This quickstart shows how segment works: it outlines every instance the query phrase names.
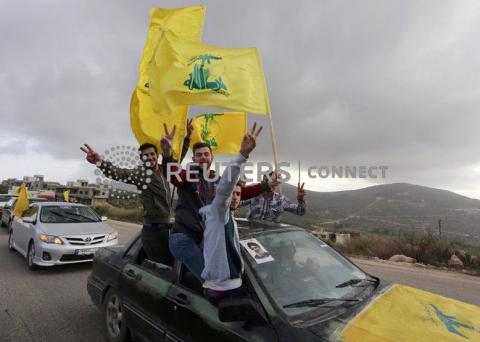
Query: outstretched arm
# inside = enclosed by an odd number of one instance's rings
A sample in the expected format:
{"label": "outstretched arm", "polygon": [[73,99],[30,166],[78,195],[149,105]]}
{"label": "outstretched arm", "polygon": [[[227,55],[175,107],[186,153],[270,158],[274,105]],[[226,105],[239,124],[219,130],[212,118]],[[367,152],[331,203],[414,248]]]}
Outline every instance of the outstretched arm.
{"label": "outstretched arm", "polygon": [[244,137],[241,144],[240,153],[237,157],[234,158],[224,171],[219,184],[216,189],[216,194],[211,206],[217,208],[222,212],[226,212],[228,210],[232,193],[240,177],[241,166],[247,159],[250,153],[256,146],[256,139],[262,130],[262,126],[256,131],[256,124],[255,122],[250,133],[247,133]]}
{"label": "outstretched arm", "polygon": [[92,149],[89,145],[85,143],[84,147],[80,147],[81,150],[86,153],[86,159],[89,163],[94,164],[101,170],[106,177],[122,182],[136,185],[138,182],[138,177],[139,173],[135,173],[136,169],[128,169],[120,168],[115,166],[109,161],[102,160],[102,159],[99,153]]}

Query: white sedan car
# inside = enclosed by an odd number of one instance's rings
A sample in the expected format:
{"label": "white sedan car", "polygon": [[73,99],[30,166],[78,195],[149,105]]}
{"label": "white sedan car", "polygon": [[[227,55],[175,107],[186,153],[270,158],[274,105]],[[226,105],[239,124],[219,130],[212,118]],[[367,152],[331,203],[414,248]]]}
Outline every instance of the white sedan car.
{"label": "white sedan car", "polygon": [[16,250],[24,256],[30,269],[34,269],[38,266],[51,266],[63,264],[86,262],[92,262],[94,253],[100,248],[118,244],[118,233],[105,223],[106,217],[99,217],[97,213],[85,205],[59,202],[41,202],[32,204],[23,214],[21,218],[14,219],[10,227],[8,247],[12,250]]}

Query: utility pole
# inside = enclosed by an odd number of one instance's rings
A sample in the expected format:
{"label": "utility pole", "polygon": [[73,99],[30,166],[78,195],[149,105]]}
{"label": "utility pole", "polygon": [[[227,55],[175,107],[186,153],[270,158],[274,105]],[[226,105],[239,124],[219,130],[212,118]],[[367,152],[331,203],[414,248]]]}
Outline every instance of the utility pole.
{"label": "utility pole", "polygon": [[440,239],[442,237],[442,233],[441,229],[442,221],[440,218],[438,221],[438,226]]}

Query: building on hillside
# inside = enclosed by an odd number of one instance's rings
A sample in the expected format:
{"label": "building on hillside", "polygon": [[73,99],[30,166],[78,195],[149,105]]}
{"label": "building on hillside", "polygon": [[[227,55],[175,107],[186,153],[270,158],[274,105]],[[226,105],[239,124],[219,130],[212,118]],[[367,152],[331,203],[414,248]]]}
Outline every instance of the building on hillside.
{"label": "building on hillside", "polygon": [[65,191],[69,191],[69,201],[76,203],[80,203],[88,205],[92,205],[105,204],[109,196],[109,191],[108,187],[104,185],[100,185],[88,184],[88,180],[79,180],[75,181],[71,181],[67,182],[67,186],[62,186],[57,188],[56,193],[56,197],[57,201],[64,201],[64,195]]}
{"label": "building on hillside", "polygon": [[325,241],[329,241],[334,243],[343,244],[347,243],[348,242],[352,239],[359,237],[361,234],[360,232],[348,231],[335,232],[327,231],[323,229],[316,229],[312,231],[312,234],[321,239]]}

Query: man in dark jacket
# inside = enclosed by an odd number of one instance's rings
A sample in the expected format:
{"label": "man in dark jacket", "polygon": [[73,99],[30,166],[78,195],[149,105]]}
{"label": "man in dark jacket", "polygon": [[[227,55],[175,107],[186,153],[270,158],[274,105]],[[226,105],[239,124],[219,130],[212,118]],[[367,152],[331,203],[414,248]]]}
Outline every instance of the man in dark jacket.
{"label": "man in dark jacket", "polygon": [[[168,181],[164,177],[161,166],[158,165],[158,151],[155,145],[148,143],[144,143],[138,148],[145,167],[153,173],[149,176],[150,183],[142,182],[141,178],[146,178],[140,174],[145,173],[140,167],[133,169],[127,169],[116,167],[109,161],[102,160],[100,155],[87,144],[80,149],[86,153],[86,157],[87,161],[98,166],[105,176],[115,180],[135,185],[141,192],[140,196],[144,209],[143,225],[141,233],[141,237],[144,250],[148,259],[161,263],[169,265],[173,265],[173,260],[168,247],[169,231],[172,226],[173,220],[172,214],[171,193]],[[188,150],[191,134],[193,129],[190,120],[187,125],[187,135],[184,140],[184,143],[181,155],[182,160]],[[146,190],[142,187],[146,184]]]}
{"label": "man in dark jacket", "polygon": [[[210,204],[215,196],[215,187],[219,180],[211,181],[216,178],[210,167],[214,159],[210,145],[203,143],[198,143],[193,145],[193,162],[197,164],[196,173],[191,172],[187,178],[187,170],[181,170],[173,156],[172,144],[175,134],[175,126],[170,134],[165,126],[166,135],[161,138],[161,145],[163,153],[163,161],[162,166],[165,176],[167,176],[167,166],[172,175],[168,180],[177,187],[178,199],[175,210],[175,219],[169,244],[171,253],[187,267],[199,280],[203,282],[201,275],[204,268],[204,261],[202,247],[204,228],[199,209],[204,206]],[[257,196],[277,185],[277,180],[270,183],[264,182],[242,187],[241,195],[242,201]],[[173,173],[179,174],[177,178]]]}

